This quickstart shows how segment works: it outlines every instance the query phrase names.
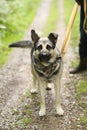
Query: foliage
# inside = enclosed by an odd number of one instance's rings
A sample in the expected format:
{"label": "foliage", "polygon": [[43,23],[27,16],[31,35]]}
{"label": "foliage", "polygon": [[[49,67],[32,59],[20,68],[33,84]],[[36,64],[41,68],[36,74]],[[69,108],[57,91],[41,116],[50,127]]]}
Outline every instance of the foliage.
{"label": "foliage", "polygon": [[2,66],[6,60],[7,56],[9,53],[8,44],[14,41],[20,40],[24,35],[24,34],[31,23],[36,13],[36,10],[41,0],[20,0],[22,1],[18,0],[1,0],[0,3],[0,59],[3,59],[1,60],[0,61],[0,66]]}

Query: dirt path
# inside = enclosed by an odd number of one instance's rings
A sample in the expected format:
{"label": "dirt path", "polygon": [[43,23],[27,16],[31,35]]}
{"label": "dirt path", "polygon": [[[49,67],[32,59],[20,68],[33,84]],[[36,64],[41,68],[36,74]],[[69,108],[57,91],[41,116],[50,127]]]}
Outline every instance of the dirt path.
{"label": "dirt path", "polygon": [[[41,119],[38,115],[39,107],[39,95],[37,94],[36,96],[26,95],[25,92],[29,90],[31,85],[32,85],[32,76],[30,70],[30,52],[29,50],[19,49],[15,49],[11,54],[8,61],[5,65],[0,71],[0,114],[1,112],[0,121],[0,130],[24,130],[22,129],[31,130],[81,130],[81,129],[80,125],[75,122],[79,119],[79,113],[76,102],[75,97],[75,92],[73,84],[74,77],[69,75],[69,71],[70,61],[73,57],[72,58],[73,53],[70,47],[69,46],[67,53],[64,58],[64,69],[62,81],[62,87],[63,85],[61,92],[62,99],[61,100],[63,107],[64,111],[64,116],[60,117],[60,116],[56,117],[55,114],[54,89],[53,89],[49,92],[47,92],[46,96],[47,112],[47,116],[42,118]],[[29,39],[30,33],[31,28],[35,28],[41,35],[43,27],[45,23],[49,12],[49,8],[52,0],[43,0],[41,5],[37,13],[36,17],[26,35],[24,39]],[[63,39],[65,34],[64,13],[63,6],[63,0],[59,0],[58,3],[58,9],[60,16],[58,23],[56,32],[60,34],[59,35],[58,47],[61,46],[59,44],[63,43]],[[24,93],[27,98],[23,98]],[[32,118],[32,123],[31,121]],[[31,123],[28,122],[30,121]]]}

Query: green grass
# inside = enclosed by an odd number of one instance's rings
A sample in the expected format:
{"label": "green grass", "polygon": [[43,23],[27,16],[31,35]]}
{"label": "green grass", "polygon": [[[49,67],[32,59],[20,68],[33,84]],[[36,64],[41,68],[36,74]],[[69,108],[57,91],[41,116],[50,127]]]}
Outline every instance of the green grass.
{"label": "green grass", "polygon": [[72,1],[66,0],[68,1],[64,1],[65,13],[65,17],[66,25],[68,25],[69,19],[74,5],[74,1]]}
{"label": "green grass", "polygon": [[28,91],[21,97],[23,100],[24,101],[21,100],[22,103],[21,104],[19,108],[15,109],[15,107],[12,111],[12,114],[15,115],[16,119],[14,124],[16,128],[17,127],[20,126],[20,129],[26,129],[29,124],[32,123],[33,119],[31,117],[31,111],[32,113],[31,106],[32,108],[31,103],[28,103],[28,101],[31,97],[30,92]]}
{"label": "green grass", "polygon": [[[74,62],[73,60],[71,64],[73,66],[71,67],[76,67],[79,63],[79,58],[78,60],[79,56],[78,58],[79,52],[78,47],[79,41],[80,35],[79,37],[80,33],[79,30],[80,18],[80,14],[78,9],[76,17],[75,16],[75,20],[71,31],[71,40],[69,44],[71,44],[71,46],[72,46],[74,51],[76,55],[76,59],[77,58]],[[67,29],[68,25],[72,12],[75,2],[76,1],[72,1],[66,0],[68,1],[64,1],[65,9],[65,16],[66,27]]]}
{"label": "green grass", "polygon": [[[73,47],[76,48],[78,46],[79,40],[79,33],[80,35],[79,30],[79,23],[80,25],[79,20],[79,14],[80,14],[78,10],[76,17],[75,18],[75,19],[72,30],[72,33],[71,38]],[[76,2],[72,1],[67,0],[67,2],[66,0],[64,4],[65,6],[65,16],[66,24],[68,27],[68,23],[73,9],[75,3]]]}
{"label": "green grass", "polygon": [[[75,89],[76,89],[76,93],[77,93],[76,97],[80,106],[84,108],[85,108],[87,107],[87,104],[85,102],[84,98],[86,98],[87,96],[86,97],[87,93],[87,82],[86,81],[87,79],[83,79],[81,77],[79,81],[77,81]],[[86,107],[85,107],[85,106],[86,106]]]}
{"label": "green grass", "polygon": [[26,126],[32,122],[32,119],[28,117],[29,118],[26,118],[22,119],[22,128],[25,129],[26,129]]}
{"label": "green grass", "polygon": [[44,25],[43,34],[44,35],[46,36],[47,35],[51,32],[55,31],[56,27],[57,27],[58,17],[58,0],[53,0],[52,5],[51,3],[50,11],[46,24]]}
{"label": "green grass", "polygon": [[[4,63],[5,63],[10,52],[10,49],[8,47],[9,44],[15,41],[21,40],[24,36],[26,31],[29,27],[35,16],[36,12],[37,9],[39,5],[41,0],[21,0],[21,3],[20,0],[19,0],[15,2],[10,2],[11,6],[10,4],[11,8],[14,8],[13,12],[9,14],[7,14],[6,18],[6,22],[3,23],[4,24],[5,24],[6,29],[0,29],[0,67],[2,67]],[[0,20],[0,24],[2,24],[2,20],[1,22]]]}
{"label": "green grass", "polygon": [[86,96],[87,92],[87,82],[83,80],[82,82],[82,80],[78,82],[77,86],[77,90],[78,94],[79,94],[82,95],[80,94],[84,95],[85,94]]}
{"label": "green grass", "polygon": [[71,61],[71,64],[72,68],[76,68],[74,67],[78,66],[79,60],[77,57],[75,60]]}
{"label": "green grass", "polygon": [[82,109],[80,117],[80,122],[84,129],[87,130],[87,77],[85,80],[85,77],[83,81],[83,79],[79,79],[81,80],[77,83],[76,88],[76,93],[77,93],[76,97],[78,101],[78,104],[81,108]]}
{"label": "green grass", "polygon": [[87,117],[86,116],[82,116],[80,119],[80,121],[83,126],[84,130],[87,130]]}

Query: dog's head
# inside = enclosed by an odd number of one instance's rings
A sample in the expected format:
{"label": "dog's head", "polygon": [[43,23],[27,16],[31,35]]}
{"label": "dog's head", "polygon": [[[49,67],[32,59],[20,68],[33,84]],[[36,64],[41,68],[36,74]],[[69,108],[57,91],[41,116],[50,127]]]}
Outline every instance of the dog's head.
{"label": "dog's head", "polygon": [[49,34],[48,37],[44,38],[40,38],[39,35],[34,31],[36,30],[31,30],[31,41],[21,41],[10,44],[9,47],[13,47],[28,48],[32,48],[32,52],[34,57],[41,62],[45,64],[54,62],[54,61],[58,55],[60,58],[60,54],[58,54],[58,52],[56,48],[56,43],[58,38],[58,34],[52,33]]}
{"label": "dog's head", "polygon": [[36,58],[41,62],[45,63],[52,62],[53,59],[54,61],[57,54],[56,53],[56,44],[58,36],[58,35],[54,33],[50,33],[47,38],[40,38],[36,32],[34,31],[36,30],[31,30],[31,36],[33,44],[33,51],[34,49],[33,54],[35,58]]}

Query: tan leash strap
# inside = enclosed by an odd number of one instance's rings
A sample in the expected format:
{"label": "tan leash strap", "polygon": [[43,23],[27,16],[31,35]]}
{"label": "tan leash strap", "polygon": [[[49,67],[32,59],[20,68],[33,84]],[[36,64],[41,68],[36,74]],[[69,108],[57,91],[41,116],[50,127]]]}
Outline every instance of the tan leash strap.
{"label": "tan leash strap", "polygon": [[84,11],[85,17],[84,24],[83,28],[84,26],[84,30],[87,34],[87,4],[86,0],[84,0]]}
{"label": "tan leash strap", "polygon": [[65,54],[70,40],[71,34],[71,30],[76,16],[78,8],[79,5],[76,3],[78,2],[76,2],[72,11],[72,12],[68,25],[66,32],[66,33],[63,44],[61,51],[62,56],[64,56],[64,54]]}

